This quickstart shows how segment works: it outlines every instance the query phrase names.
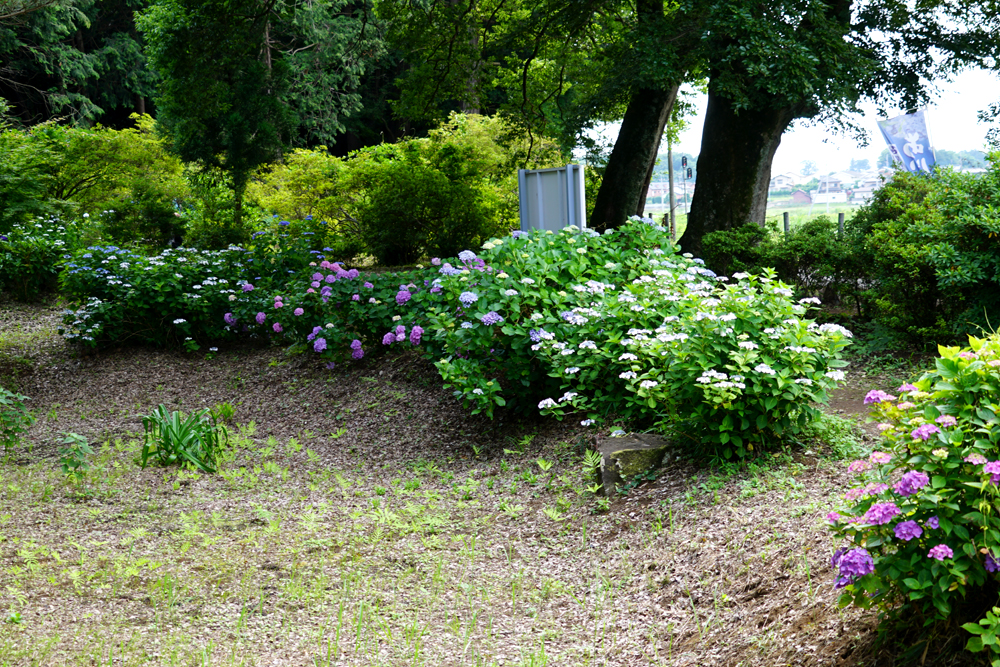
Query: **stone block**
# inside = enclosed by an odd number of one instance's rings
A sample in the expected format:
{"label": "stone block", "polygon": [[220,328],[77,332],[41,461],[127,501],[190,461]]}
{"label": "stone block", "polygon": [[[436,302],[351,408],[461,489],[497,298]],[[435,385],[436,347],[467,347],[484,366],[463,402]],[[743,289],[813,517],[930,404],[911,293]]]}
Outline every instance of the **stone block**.
{"label": "stone block", "polygon": [[659,436],[647,434],[632,434],[622,437],[599,438],[596,443],[597,450],[602,454],[602,458],[598,481],[602,483],[605,496],[612,496],[620,485],[637,475],[659,467],[662,463],[666,454],[674,446],[669,441]]}

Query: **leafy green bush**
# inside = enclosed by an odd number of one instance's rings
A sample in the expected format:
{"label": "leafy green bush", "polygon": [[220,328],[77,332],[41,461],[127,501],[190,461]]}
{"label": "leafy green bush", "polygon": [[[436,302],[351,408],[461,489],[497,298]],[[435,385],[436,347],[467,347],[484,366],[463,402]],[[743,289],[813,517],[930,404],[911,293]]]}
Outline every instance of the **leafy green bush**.
{"label": "leafy green bush", "polygon": [[856,265],[851,256],[850,247],[837,237],[837,224],[825,216],[820,216],[806,222],[786,235],[778,232],[776,223],[770,220],[765,229],[754,225],[743,225],[734,229],[713,232],[704,237],[705,260],[713,270],[727,275],[739,271],[758,272],[765,268],[773,268],[779,279],[797,287],[802,294],[822,296],[827,300],[853,295],[856,290]]}
{"label": "leafy green bush", "polygon": [[721,456],[745,456],[800,430],[816,412],[810,402],[821,401],[841,377],[839,355],[850,334],[836,325],[817,326],[802,318],[807,308],[791,300],[791,290],[769,276],[742,276],[728,286],[692,258],[675,256],[665,229],[635,221],[626,228],[602,235],[570,228],[559,233],[534,233],[486,242],[480,255],[464,250],[455,263],[433,260],[441,269],[367,276],[325,262],[282,293],[239,293],[226,320],[232,328],[247,327],[252,333],[280,335],[309,346],[324,359],[362,358],[365,348],[414,347],[435,361],[443,380],[469,409],[491,415],[497,406],[552,413],[580,412],[588,424],[620,418],[642,427],[676,428]]}
{"label": "leafy green bush", "polygon": [[453,256],[463,248],[476,246],[500,231],[496,211],[498,205],[490,191],[478,187],[475,175],[460,165],[472,159],[468,151],[454,152],[439,161],[432,162],[421,152],[419,143],[415,141],[400,145],[390,154],[383,153],[376,159],[353,165],[353,180],[364,183],[364,198],[356,203],[358,223],[364,243],[382,265],[409,264],[425,255]]}
{"label": "leafy green bush", "polygon": [[872,405],[884,437],[883,449],[849,465],[859,475],[845,495],[846,506],[828,515],[832,531],[850,544],[835,553],[833,563],[839,569],[836,586],[844,589],[840,604],[877,605],[893,617],[933,631],[958,619],[959,623],[985,611],[976,605],[986,601],[985,609],[996,601],[1000,568],[1000,518],[995,509],[1000,471],[1000,335],[994,334],[983,340],[969,336],[970,348],[940,347],[934,370],[925,372],[918,381],[898,387],[899,398],[880,390],[869,391],[864,403]]}
{"label": "leafy green bush", "polygon": [[1000,161],[994,159],[989,170],[983,174],[956,173],[944,168],[929,176],[901,172],[875,194],[871,202],[859,211],[848,225],[853,254],[866,289],[860,294],[865,311],[900,338],[923,344],[936,340],[954,340],[984,328],[988,330],[1000,319],[1000,215],[995,204],[1000,195]]}
{"label": "leafy green bush", "polygon": [[12,205],[0,216],[0,225],[24,222],[33,214],[107,213],[102,219],[108,224],[105,234],[116,243],[161,246],[178,234],[180,227],[174,213],[174,203],[187,197],[189,192],[180,161],[168,153],[156,133],[152,117],[134,115],[135,127],[122,130],[103,128],[84,129],[45,123],[26,131],[10,130],[0,135],[0,195]]}
{"label": "leafy green bush", "polygon": [[211,473],[216,472],[216,456],[228,440],[227,428],[218,423],[210,410],[194,411],[186,417],[178,411],[170,412],[161,404],[153,413],[142,418],[145,435],[144,443],[138,459],[144,469],[151,459],[158,465],[164,466],[189,464],[204,472]]}
{"label": "leafy green bush", "polygon": [[261,170],[248,188],[248,201],[287,220],[312,219],[325,222],[321,246],[333,248],[339,258],[349,259],[367,248],[384,264],[396,265],[411,262],[424,255],[450,256],[467,247],[476,247],[491,235],[518,226],[517,169],[563,165],[563,155],[552,141],[529,136],[500,118],[455,113],[425,139],[415,139],[360,149],[344,160],[330,156],[323,146],[314,151],[296,150],[281,163]]}
{"label": "leafy green bush", "polygon": [[23,402],[29,399],[27,397],[0,387],[0,442],[3,446],[5,455],[19,442],[20,437],[35,420]]}

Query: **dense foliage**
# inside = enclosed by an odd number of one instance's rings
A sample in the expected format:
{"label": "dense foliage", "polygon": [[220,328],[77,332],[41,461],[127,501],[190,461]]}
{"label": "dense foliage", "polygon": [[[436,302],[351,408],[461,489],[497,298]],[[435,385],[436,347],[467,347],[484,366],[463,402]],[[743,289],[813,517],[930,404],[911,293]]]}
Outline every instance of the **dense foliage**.
{"label": "dense foliage", "polygon": [[141,341],[189,349],[238,336],[280,341],[334,363],[398,344],[415,347],[434,361],[443,379],[470,410],[491,415],[497,406],[556,414],[580,413],[586,424],[614,422],[683,433],[701,450],[727,458],[747,456],[800,431],[816,413],[814,406],[843,376],[839,357],[851,334],[837,325],[817,325],[803,318],[808,306],[792,300],[792,290],[769,275],[719,278],[698,260],[676,255],[665,229],[639,219],[625,228],[602,235],[573,227],[554,233],[520,233],[486,242],[480,254],[465,249],[453,260],[403,273],[363,274],[317,255],[307,267],[291,260],[308,256],[309,231],[289,238],[281,222],[273,232],[263,233],[246,249],[235,247],[216,252],[177,249],[149,259],[117,248],[89,248],[67,265],[62,285],[82,306],[66,315],[66,337],[91,345]]}
{"label": "dense foliage", "polygon": [[871,202],[860,210],[848,224],[852,255],[866,290],[861,293],[862,303],[872,317],[900,337],[925,344],[935,340],[953,340],[984,327],[989,331],[1000,319],[1000,215],[995,204],[1000,198],[1000,166],[995,159],[985,174],[958,173],[944,168],[931,177],[898,172],[891,182],[877,191]]}
{"label": "dense foliage", "polygon": [[[840,604],[878,605],[895,617],[932,630],[953,621],[976,620],[996,600],[1000,555],[1000,521],[995,508],[1000,471],[1000,336],[994,334],[985,339],[969,337],[970,348],[940,347],[934,370],[926,371],[918,381],[898,387],[899,397],[880,390],[870,391],[864,402],[874,406],[874,416],[884,437],[882,450],[849,465],[858,478],[845,495],[845,505],[829,515],[832,531],[850,545],[835,552],[832,564],[839,570],[836,586],[845,589]],[[993,637],[1000,628],[995,620],[986,630]],[[983,641],[974,640],[969,647],[982,649]],[[976,635],[984,634],[982,626],[973,626]],[[988,642],[996,654],[996,642]]]}

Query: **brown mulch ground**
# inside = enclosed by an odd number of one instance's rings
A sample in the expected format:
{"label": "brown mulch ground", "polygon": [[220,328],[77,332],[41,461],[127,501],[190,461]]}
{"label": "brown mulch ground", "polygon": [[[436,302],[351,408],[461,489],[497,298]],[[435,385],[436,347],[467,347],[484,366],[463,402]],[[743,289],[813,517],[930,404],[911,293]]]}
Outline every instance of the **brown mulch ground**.
{"label": "brown mulch ground", "polygon": [[[11,462],[0,464],[0,610],[18,611],[21,623],[0,623],[0,664],[202,664],[206,648],[216,647],[210,664],[309,665],[600,665],[837,666],[906,664],[875,648],[876,613],[837,608],[829,557],[834,548],[823,519],[848,481],[844,466],[823,442],[736,470],[712,470],[675,458],[658,476],[599,512],[581,477],[578,445],[591,437],[573,421],[469,417],[442,386],[432,366],[413,355],[372,359],[330,371],[304,357],[287,357],[277,348],[228,347],[214,357],[133,348],[82,356],[54,333],[60,315],[54,306],[0,305],[0,383],[28,395],[38,420]],[[141,417],[160,404],[183,411],[232,404],[246,441],[230,469],[255,470],[254,481],[134,468],[128,443],[142,435]],[[88,496],[58,481],[56,435],[69,430],[105,446],[97,475],[105,477]],[[855,370],[856,379],[832,398],[830,411],[856,418],[870,381]],[[110,563],[128,564],[141,556],[163,561],[158,572],[114,579]],[[167,594],[166,570],[188,587],[180,599]],[[290,584],[301,571],[318,583],[306,594]],[[938,660],[932,651],[925,664],[955,664],[953,656]],[[353,614],[350,624],[337,624],[337,612]],[[544,476],[537,458],[556,463]],[[315,554],[315,563],[301,565],[301,554]],[[227,607],[231,595],[251,602]],[[330,655],[334,627],[340,650]]]}

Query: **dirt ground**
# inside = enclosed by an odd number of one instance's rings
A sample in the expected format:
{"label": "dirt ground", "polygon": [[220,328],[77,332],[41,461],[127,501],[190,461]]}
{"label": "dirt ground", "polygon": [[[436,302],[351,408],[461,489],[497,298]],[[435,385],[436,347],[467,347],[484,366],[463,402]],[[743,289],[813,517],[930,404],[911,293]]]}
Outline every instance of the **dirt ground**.
{"label": "dirt ground", "polygon": [[[56,334],[58,307],[0,303],[0,384],[24,393],[38,418],[21,449],[0,470],[0,614],[18,612],[21,622],[0,623],[0,664],[499,665],[841,666],[921,664],[894,659],[892,647],[875,649],[876,612],[838,608],[829,558],[835,547],[823,520],[849,481],[842,451],[819,440],[751,465],[713,470],[674,456],[654,480],[640,485],[602,511],[586,488],[581,449],[593,436],[574,421],[469,417],[441,385],[432,367],[413,355],[377,358],[330,371],[304,357],[285,357],[279,348],[223,347],[215,357],[130,348],[83,357]],[[224,478],[158,469],[141,471],[129,462],[142,431],[141,417],[160,405],[187,411],[229,402],[244,443]],[[56,434],[72,430],[103,449],[90,496],[59,480]],[[864,392],[898,379],[849,367],[849,383],[832,397],[828,412],[862,422]],[[116,580],[110,564],[137,562],[156,557],[161,569]],[[400,523],[421,494],[422,527]],[[290,585],[298,577],[334,583],[303,593]],[[185,597],[167,596],[166,570],[186,587]],[[231,595],[255,603],[259,593],[259,612],[226,603]],[[954,655],[939,659],[932,650],[923,664],[959,664]],[[873,446],[874,432],[861,425],[861,448]],[[410,628],[424,627],[416,641]]]}

